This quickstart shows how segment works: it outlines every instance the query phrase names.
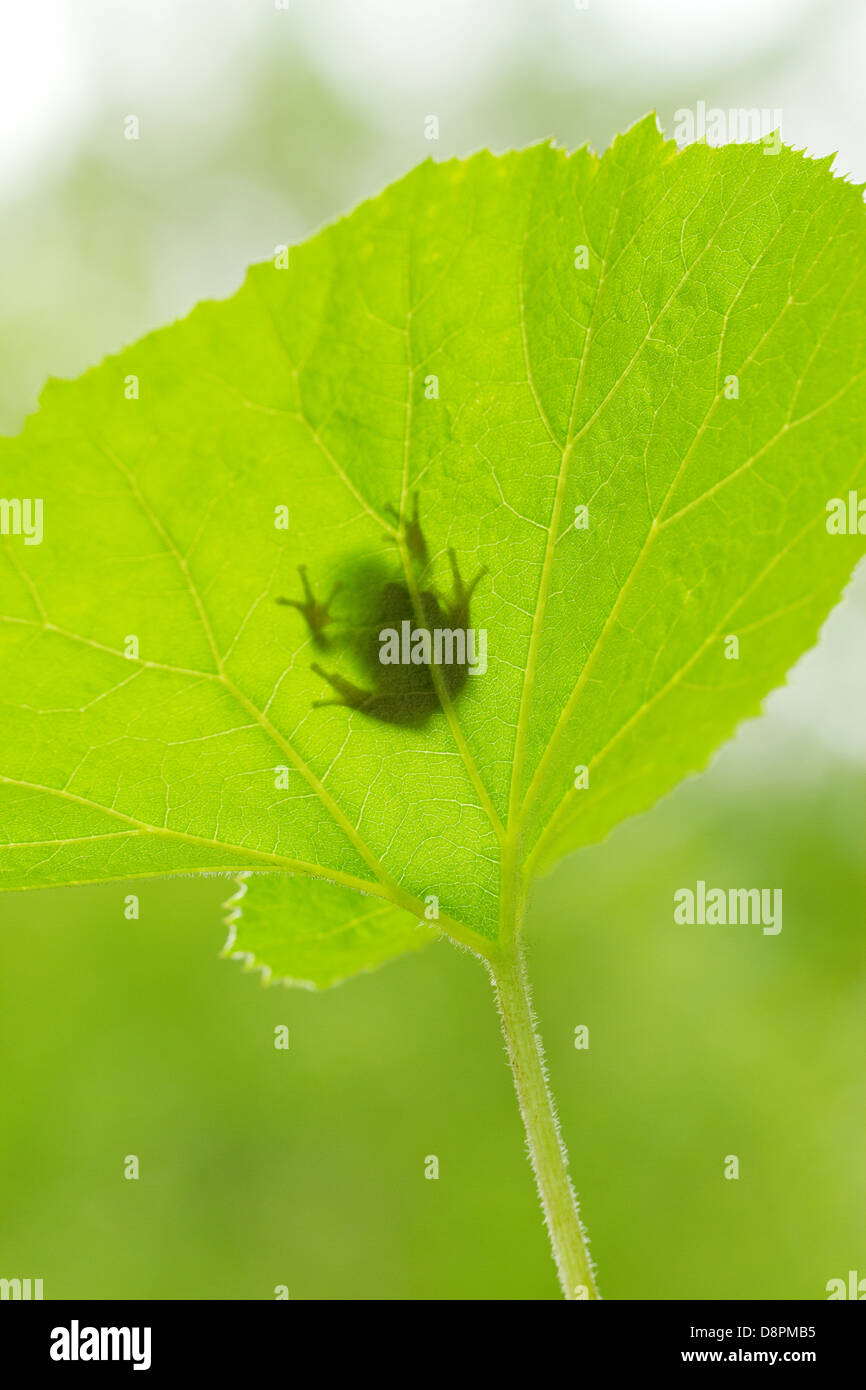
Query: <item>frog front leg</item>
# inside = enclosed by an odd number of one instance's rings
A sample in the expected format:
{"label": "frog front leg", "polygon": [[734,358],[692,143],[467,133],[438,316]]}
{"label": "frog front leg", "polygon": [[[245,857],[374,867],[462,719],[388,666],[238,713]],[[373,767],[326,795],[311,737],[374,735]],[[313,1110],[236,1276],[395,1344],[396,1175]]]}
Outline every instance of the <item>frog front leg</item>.
{"label": "frog front leg", "polygon": [[297,568],[304,588],[304,600],[289,599],[281,596],[276,599],[277,603],[284,606],[293,606],[301,612],[310,630],[314,644],[325,648],[328,644],[324,629],[335,621],[330,612],[330,605],[342,586],[337,582],[328,597],[323,603],[316,599],[309,582],[306,566],[302,565]]}

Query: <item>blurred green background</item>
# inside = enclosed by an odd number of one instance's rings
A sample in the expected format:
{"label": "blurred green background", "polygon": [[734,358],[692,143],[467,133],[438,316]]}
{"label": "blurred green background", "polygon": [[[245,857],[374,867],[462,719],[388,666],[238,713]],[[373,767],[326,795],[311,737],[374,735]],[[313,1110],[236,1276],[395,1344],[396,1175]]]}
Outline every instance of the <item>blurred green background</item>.
{"label": "blurred green background", "polygon": [[[0,1277],[43,1277],[47,1298],[271,1298],[282,1283],[294,1298],[550,1298],[558,1296],[486,976],[474,960],[442,944],[321,996],[271,986],[218,957],[229,880],[203,878],[12,895],[0,899]],[[865,98],[852,55],[866,38],[862,6],[735,0],[721,12],[677,0],[607,1],[581,13],[568,3],[295,3],[284,13],[269,3],[55,0],[0,20],[0,277],[0,430],[15,432],[47,374],[73,375],[146,330],[238,285],[246,263],[308,233],[423,158],[541,139],[600,147],[653,106],[670,134],[675,108],[696,102],[784,109],[784,138],[819,155],[838,148],[840,171],[866,178]],[[862,571],[811,654],[704,774],[537,885],[530,916],[531,975],[554,1088],[605,1298],[824,1298],[827,1279],[865,1272],[866,860],[866,576]],[[784,931],[674,926],[673,891],[702,879],[721,886],[782,886]],[[441,138],[432,151],[422,132],[427,114],[439,114]],[[140,114],[142,140],[122,140],[123,116]],[[124,896],[141,895],[140,921],[124,919]],[[123,1180],[125,1155],[139,1155],[140,1181]],[[290,1051],[274,1050],[275,1025],[290,1028]],[[727,1154],[740,1157],[739,1181],[722,1177]],[[590,1050],[574,1050],[576,1025],[589,1026]],[[423,1177],[428,1154],[440,1158],[439,1181]]]}

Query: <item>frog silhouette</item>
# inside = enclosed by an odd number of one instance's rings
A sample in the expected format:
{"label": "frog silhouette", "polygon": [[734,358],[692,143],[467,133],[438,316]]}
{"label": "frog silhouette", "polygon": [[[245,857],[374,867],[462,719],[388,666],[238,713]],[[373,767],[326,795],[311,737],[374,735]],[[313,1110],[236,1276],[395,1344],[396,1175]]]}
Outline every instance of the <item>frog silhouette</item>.
{"label": "frog silhouette", "polygon": [[[448,551],[452,579],[451,594],[443,595],[422,581],[430,563],[427,543],[419,519],[418,495],[413,498],[413,515],[407,518],[388,508],[396,516],[408,556],[417,606],[406,578],[389,579],[350,587],[366,601],[366,610],[343,622],[332,611],[333,600],[345,587],[336,582],[325,601],[317,599],[305,566],[298,567],[304,598],[277,598],[276,603],[296,608],[303,616],[314,646],[323,651],[338,647],[348,648],[357,665],[365,672],[370,685],[365,688],[314,661],[310,668],[336,692],[332,698],[313,701],[314,707],[338,705],[356,710],[380,722],[412,727],[421,727],[442,704],[431,666],[435,634],[442,634],[465,653],[470,642],[470,604],[474,591],[487,570],[482,567],[468,585],[463,580],[453,548]],[[409,626],[417,650],[426,644],[430,654],[427,659],[392,659],[383,660],[384,634],[404,634]],[[441,684],[449,699],[454,699],[465,686],[470,668],[467,660],[437,663]]]}

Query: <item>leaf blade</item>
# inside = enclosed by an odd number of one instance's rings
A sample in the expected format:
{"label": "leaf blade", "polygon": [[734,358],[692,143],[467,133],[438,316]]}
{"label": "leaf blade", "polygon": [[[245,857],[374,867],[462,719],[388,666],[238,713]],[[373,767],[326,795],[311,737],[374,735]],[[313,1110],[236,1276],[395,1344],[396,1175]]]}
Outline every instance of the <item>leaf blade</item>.
{"label": "leaf blade", "polygon": [[[201,869],[301,872],[381,897],[419,918],[431,893],[455,931],[495,939],[502,857],[518,843],[532,873],[644,807],[705,761],[813,640],[863,547],[859,537],[829,537],[819,524],[826,499],[860,483],[866,406],[866,243],[861,193],[788,149],[768,161],[761,146],[675,151],[649,118],[615,141],[603,159],[549,147],[422,167],[292,253],[289,271],[255,266],[233,300],[203,306],[71,384],[52,383],[21,437],[0,442],[5,490],[45,493],[50,544],[27,549],[5,536],[0,579],[0,652],[15,674],[0,736],[0,888]],[[481,562],[489,574],[473,598],[472,623],[491,632],[489,671],[419,730],[379,725],[358,712],[312,707],[328,691],[310,667],[317,652],[301,616],[273,604],[295,586],[298,563],[326,584],[359,562],[396,576],[411,574],[406,534],[390,518],[418,490],[432,558],[427,583],[445,590],[452,547],[465,574]],[[720,647],[730,625],[745,639],[741,662],[724,664]],[[272,526],[279,505],[291,506],[291,532]],[[590,789],[573,789],[574,766],[590,767]],[[591,510],[586,533],[569,524],[578,505]],[[142,384],[139,400],[123,394],[131,374]]]}
{"label": "leaf blade", "polygon": [[237,879],[238,889],[225,904],[229,936],[222,955],[244,962],[245,968],[261,970],[265,981],[315,989],[329,988],[361,972],[373,970],[402,954],[423,949],[439,937],[436,928],[379,899],[365,899],[358,893],[301,877],[267,874],[253,878],[243,874]]}

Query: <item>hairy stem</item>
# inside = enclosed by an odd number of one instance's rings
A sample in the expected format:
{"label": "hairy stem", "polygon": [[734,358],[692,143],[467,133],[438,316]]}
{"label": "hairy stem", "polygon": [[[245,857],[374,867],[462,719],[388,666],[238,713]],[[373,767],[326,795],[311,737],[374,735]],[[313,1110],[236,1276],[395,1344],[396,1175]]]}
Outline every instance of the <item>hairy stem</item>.
{"label": "hairy stem", "polygon": [[499,1006],[501,1022],[535,1177],[563,1293],[566,1300],[599,1299],[587,1246],[587,1239],[579,1216],[577,1199],[568,1175],[568,1163],[547,1081],[541,1040],[535,1028],[524,962],[518,940],[511,941],[508,951],[487,962]]}

